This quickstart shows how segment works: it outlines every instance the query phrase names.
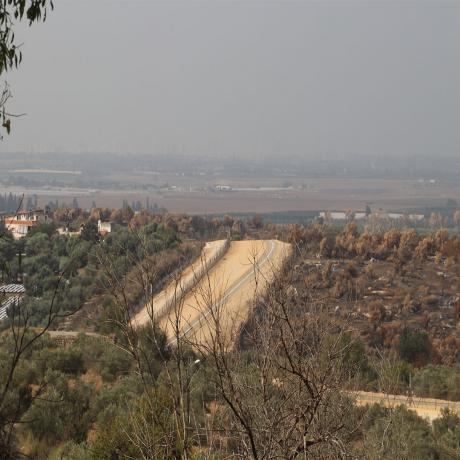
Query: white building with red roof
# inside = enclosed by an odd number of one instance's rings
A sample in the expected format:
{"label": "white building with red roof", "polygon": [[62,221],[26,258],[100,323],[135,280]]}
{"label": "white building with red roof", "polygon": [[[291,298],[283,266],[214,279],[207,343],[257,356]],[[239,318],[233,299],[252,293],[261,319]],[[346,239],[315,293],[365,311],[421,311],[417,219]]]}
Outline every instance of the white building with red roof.
{"label": "white building with red roof", "polygon": [[27,211],[20,211],[14,216],[5,218],[4,223],[6,229],[12,232],[14,238],[18,239],[26,235],[29,231],[32,228],[46,222],[48,219],[44,211],[40,210]]}

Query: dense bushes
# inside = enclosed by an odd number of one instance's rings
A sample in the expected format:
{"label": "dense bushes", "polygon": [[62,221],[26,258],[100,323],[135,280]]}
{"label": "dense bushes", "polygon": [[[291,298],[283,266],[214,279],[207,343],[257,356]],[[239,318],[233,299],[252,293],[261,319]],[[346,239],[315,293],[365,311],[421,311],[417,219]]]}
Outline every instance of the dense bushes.
{"label": "dense bushes", "polygon": [[390,260],[406,263],[412,261],[423,261],[432,256],[438,255],[453,260],[457,260],[459,256],[460,238],[450,235],[445,229],[437,231],[430,235],[419,234],[413,229],[408,228],[400,229],[392,228],[387,231],[374,231],[371,225],[367,226],[363,232],[359,233],[357,225],[354,221],[350,221],[342,228],[329,226],[321,222],[316,223],[307,227],[301,227],[297,225],[291,225],[288,230],[287,238],[293,244],[295,249],[315,252],[325,258],[352,258],[356,257],[369,258],[373,257],[379,260]]}
{"label": "dense bushes", "polygon": [[405,328],[399,338],[399,354],[402,359],[418,366],[426,364],[429,360],[431,352],[431,347],[428,335],[422,331],[418,331],[407,328]]}
{"label": "dense bushes", "polygon": [[439,365],[429,365],[415,372],[412,383],[415,394],[422,396],[449,400],[460,401],[460,369],[457,367],[450,367]]}
{"label": "dense bushes", "polygon": [[358,409],[358,413],[365,410],[364,422],[361,428],[363,436],[362,443],[362,448],[357,451],[357,458],[362,458],[368,460],[373,460],[377,458],[384,460],[400,459],[409,460],[415,459],[420,460],[445,460],[456,459],[460,457],[460,417],[446,409],[442,410],[442,415],[431,424],[427,420],[417,416],[415,412],[409,410],[405,407],[401,406],[391,409],[385,408],[377,404],[368,409]]}
{"label": "dense bushes", "polygon": [[[95,422],[106,423],[132,398],[137,398],[141,393],[141,386],[136,376],[128,374],[133,370],[133,362],[129,354],[110,342],[101,339],[80,335],[74,343],[65,348],[59,348],[45,335],[30,349],[26,352],[15,373],[13,387],[2,409],[2,414],[9,414],[22,420],[20,436],[32,438],[34,447],[31,453],[39,458],[47,458],[50,447],[66,441],[72,441],[78,443],[85,441],[90,428]],[[0,361],[7,362],[10,351],[14,344],[13,336],[4,332],[0,342]],[[0,373],[0,385],[5,381],[7,369],[1,366]],[[102,381],[109,383],[99,391]]]}
{"label": "dense bushes", "polygon": [[72,439],[78,442],[84,441],[91,422],[89,410],[92,387],[82,382],[71,386],[61,372],[49,371],[46,376],[47,388],[39,398],[35,399],[30,409],[25,415],[25,419],[31,420],[26,426],[35,439],[52,444]]}
{"label": "dense bushes", "polygon": [[[8,235],[0,240],[0,279],[5,282],[13,282],[23,277],[27,295],[24,305],[29,309],[32,325],[39,325],[46,319],[53,299],[55,311],[66,314],[77,310],[93,295],[104,290],[106,284],[102,265],[105,260],[109,260],[115,276],[123,277],[133,266],[136,262],[165,250],[177,248],[180,242],[178,234],[171,228],[152,222],[135,231],[120,226],[100,241],[99,236],[93,238],[94,225],[90,223],[88,229],[82,233],[81,237],[71,237],[56,234],[54,226],[38,226],[23,239],[14,242]],[[104,253],[104,260],[99,256]],[[20,258],[15,254],[23,254]]]}
{"label": "dense bushes", "polygon": [[[166,345],[159,355],[150,344],[149,332],[146,328],[139,335],[143,350],[152,352],[145,357],[154,371],[150,399],[146,400],[145,387],[137,373],[131,355],[110,342],[81,334],[74,343],[66,348],[58,348],[45,336],[28,354],[17,374],[15,385],[17,401],[21,401],[23,414],[20,436],[32,447],[27,451],[32,458],[105,459],[128,457],[138,458],[152,447],[146,445],[144,453],[142,443],[174,436],[174,424],[170,378],[177,379],[177,372]],[[448,460],[458,454],[460,443],[459,418],[449,412],[431,426],[413,413],[400,407],[393,411],[376,406],[370,410],[358,409],[347,421],[354,429],[351,444],[356,449],[354,457],[369,459],[411,458]],[[203,430],[209,417],[225,417],[214,387],[215,370],[205,361],[194,371],[189,404],[192,409],[194,426]],[[460,374],[452,369],[429,366],[423,369],[406,371],[412,373],[412,382],[415,392],[426,391],[432,396],[453,396]],[[350,375],[374,380],[379,377],[374,368],[375,363],[367,358],[363,344],[347,334],[340,338],[337,348],[345,350],[342,361],[343,370]],[[255,358],[250,351],[242,354],[233,364],[238,371],[247,367],[250,383]],[[158,458],[174,458],[180,454],[158,443]],[[5,358],[12,343],[5,335],[0,345],[0,359]],[[192,352],[183,357],[187,363],[195,359]],[[326,341],[336,342],[337,337],[331,335]],[[195,442],[206,443],[206,439],[197,437]],[[225,418],[219,422],[225,428]],[[17,403],[11,399],[12,408]],[[276,390],[276,384],[270,391]]]}
{"label": "dense bushes", "polygon": [[[58,348],[44,338],[26,355],[16,374],[13,396],[8,402],[12,409],[19,406],[22,416],[18,444],[29,448],[27,452],[32,458],[94,459],[131,458],[181,458],[185,450],[193,458],[212,453],[213,449],[228,456],[241,454],[242,430],[216,383],[218,370],[208,353],[200,362],[190,349],[186,349],[179,364],[173,359],[177,350],[168,348],[164,334],[151,335],[152,328],[137,331],[134,335],[120,334],[116,343],[82,335],[68,348]],[[274,442],[286,435],[278,426],[290,433],[293,425],[300,432],[291,439],[308,442],[318,434],[298,423],[302,410],[316,404],[318,388],[331,389],[329,378],[336,371],[347,378],[331,394],[323,412],[316,413],[313,425],[326,434],[337,421],[338,431],[345,425],[347,434],[339,438],[345,452],[353,451],[353,458],[445,459],[458,457],[460,446],[459,418],[447,412],[432,426],[403,407],[392,410],[376,407],[369,410],[355,408],[344,389],[355,389],[359,383],[368,389],[380,389],[382,374],[387,379],[399,379],[392,388],[405,394],[410,387],[416,395],[443,398],[458,398],[459,369],[432,366],[418,368],[432,356],[431,344],[426,333],[412,323],[403,323],[392,350],[402,361],[389,360],[386,370],[361,340],[350,334],[337,335],[338,323],[326,333],[314,327],[318,312],[306,309],[314,303],[297,285],[286,284],[281,299],[288,300],[296,335],[292,343],[296,358],[294,372],[289,371],[290,360],[270,355],[272,348],[244,349],[241,353],[228,350],[230,357],[217,363],[229,367],[229,379],[223,390],[237,388],[234,400],[240,414],[264,436],[268,433]],[[167,274],[183,260],[175,225],[150,222],[135,233],[121,228],[99,242],[79,238],[71,239],[39,232],[25,240],[28,300],[23,304],[39,319],[46,311],[56,276],[63,267],[69,266],[57,298],[57,307],[63,311],[70,311],[91,297],[109,309],[113,305],[103,283],[108,280],[102,273],[101,250],[114,275],[129,281],[123,292],[129,306],[137,305],[139,291],[131,280],[137,277],[132,261],[162,261],[155,267],[160,274]],[[351,224],[344,232],[321,234],[321,227],[316,227],[300,235],[306,244],[339,257],[354,254],[356,259],[339,267],[329,264],[308,278],[313,284],[337,288],[337,295],[350,300],[361,298],[359,257],[364,257],[363,238]],[[373,252],[383,258],[407,259],[418,244],[413,234],[392,232],[375,240],[367,233]],[[305,378],[307,385],[298,407],[289,389],[298,387],[295,371]],[[319,444],[308,455],[336,458],[318,436]],[[12,344],[6,340],[0,346],[0,360],[7,360]],[[271,328],[261,338],[267,341],[274,330],[285,338],[290,334],[288,329]],[[389,314],[381,301],[374,310],[381,316]],[[298,348],[311,328],[317,331],[303,347]],[[188,446],[182,440],[182,429],[191,432]],[[317,342],[324,345],[324,350],[311,358]],[[284,421],[275,428],[266,425],[267,420],[278,422],[280,417]],[[137,372],[146,369],[148,378],[142,382]],[[131,349],[131,354],[121,348],[130,341]],[[200,222],[194,219],[195,231],[200,231]],[[298,284],[305,281],[297,270]],[[333,359],[338,367],[328,368]],[[41,273],[43,263],[49,272]],[[258,371],[270,368],[266,374]]]}

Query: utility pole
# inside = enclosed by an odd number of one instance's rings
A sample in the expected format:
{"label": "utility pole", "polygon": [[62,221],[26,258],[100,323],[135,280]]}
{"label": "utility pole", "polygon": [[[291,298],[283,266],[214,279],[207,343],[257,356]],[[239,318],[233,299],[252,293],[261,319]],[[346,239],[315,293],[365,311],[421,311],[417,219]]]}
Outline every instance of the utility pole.
{"label": "utility pole", "polygon": [[21,284],[23,283],[23,276],[24,274],[22,272],[22,256],[26,256],[26,253],[25,253],[20,252],[16,254],[18,257],[18,267],[17,282]]}

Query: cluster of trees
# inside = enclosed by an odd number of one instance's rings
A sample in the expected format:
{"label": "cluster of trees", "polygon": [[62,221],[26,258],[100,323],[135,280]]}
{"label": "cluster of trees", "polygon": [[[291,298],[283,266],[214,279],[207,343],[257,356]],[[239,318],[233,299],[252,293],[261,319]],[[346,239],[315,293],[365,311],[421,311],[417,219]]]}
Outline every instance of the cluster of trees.
{"label": "cluster of trees", "polygon": [[[290,226],[286,236],[294,245],[298,262],[296,266],[297,278],[294,285],[301,296],[311,301],[320,299],[334,308],[334,314],[344,316],[351,315],[360,324],[358,328],[367,345],[375,349],[383,348],[401,351],[400,343],[416,345],[417,350],[410,351],[409,347],[403,346],[403,358],[421,367],[429,362],[451,364],[458,362],[460,341],[453,332],[460,315],[460,300],[458,296],[458,286],[460,247],[460,238],[441,229],[431,234],[419,234],[413,229],[391,229],[384,233],[373,233],[368,228],[360,233],[354,222],[350,222],[340,229],[317,223],[308,227]],[[316,265],[306,261],[313,259],[317,261]]]}
{"label": "cluster of trees", "polygon": [[321,255],[328,257],[342,257],[342,258],[359,256],[365,258],[373,258],[385,260],[392,258],[397,259],[403,262],[407,262],[413,258],[419,261],[423,261],[429,256],[433,256],[437,254],[442,255],[444,246],[449,239],[449,233],[445,230],[440,230],[433,234],[422,236],[412,229],[403,229],[405,230],[392,229],[382,234],[365,231],[359,235],[355,223],[350,223],[345,228],[343,232],[336,236],[334,245],[332,249],[328,245],[327,235],[322,241],[320,247]]}
{"label": "cluster of trees", "polygon": [[[135,361],[119,346],[90,337],[80,336],[77,341],[66,349],[57,348],[46,336],[27,356],[27,363],[22,366],[15,381],[15,391],[8,403],[8,411],[20,411],[23,424],[15,434],[16,441],[28,445],[27,454],[35,458],[93,459],[136,458],[153,452],[162,458],[213,458],[238,452],[245,433],[224,426],[233,419],[225,409],[225,400],[215,399],[218,392],[213,380],[214,370],[212,364],[202,363],[191,371],[186,385],[191,387],[187,394],[193,426],[190,435],[191,452],[187,454],[182,450],[184,446],[173,446],[181,439],[176,430],[174,418],[174,406],[168,374],[175,372],[171,350],[162,349],[162,354],[151,353],[145,363],[155,377],[155,389],[151,402],[145,392],[142,379],[135,371]],[[343,424],[340,449],[356,458],[386,458],[449,459],[458,456],[460,444],[459,417],[447,411],[431,425],[405,408],[399,407],[392,410],[377,406],[364,409],[346,405],[345,413],[339,413],[334,401],[328,400],[326,408],[334,411],[330,416],[347,416],[347,420],[339,419]],[[254,459],[276,451],[273,445],[263,446],[270,429],[257,417],[267,416],[277,405],[276,389],[270,385],[264,391],[270,391],[260,403],[257,393],[245,394],[239,408],[251,423],[250,430],[254,437]],[[249,353],[232,361],[232,372],[241,366],[234,378],[245,379],[237,385],[256,387],[250,373],[258,372],[257,358]],[[311,455],[320,455],[324,458],[340,458],[340,453],[320,440],[321,450],[316,451],[314,444],[308,447]],[[347,350],[347,369],[362,365],[356,345]],[[334,425],[325,413],[320,415],[325,426],[316,426],[315,430],[334,430]],[[148,330],[138,335],[146,350],[152,350]],[[414,376],[414,388],[426,380],[427,371],[434,373],[437,369],[427,369],[423,374]],[[3,337],[0,347],[0,353],[7,353],[9,338]],[[192,367],[196,357],[190,349],[185,365]],[[214,446],[207,445],[213,431]],[[277,436],[285,435],[277,424]],[[287,426],[294,425],[290,419]],[[212,417],[213,427],[208,421]]]}
{"label": "cluster of trees", "polygon": [[429,234],[419,234],[415,229],[391,229],[386,232],[373,232],[366,228],[360,233],[354,221],[348,223],[342,228],[331,227],[320,223],[316,223],[307,227],[302,227],[298,225],[289,226],[287,237],[298,251],[302,250],[311,253],[316,252],[320,257],[343,259],[358,258],[362,260],[373,258],[379,260],[399,261],[405,264],[412,261],[422,262],[431,256],[444,257],[449,258],[447,262],[453,264],[458,261],[460,244],[460,237],[450,234],[445,228]]}
{"label": "cluster of trees", "polygon": [[389,409],[374,405],[367,413],[364,419],[362,430],[363,434],[363,446],[364,454],[361,458],[372,460],[376,458],[387,460],[399,458],[404,460],[419,459],[434,459],[445,460],[458,458],[460,451],[459,437],[460,433],[460,416],[446,410],[442,412],[442,416],[431,423],[401,405],[393,409]]}
{"label": "cluster of trees", "polygon": [[144,210],[151,213],[156,214],[164,214],[168,211],[163,207],[161,207],[155,202],[151,205],[150,200],[147,196],[145,206],[138,200],[130,202],[132,203],[129,206],[127,199],[123,200],[122,209],[125,209],[129,207],[135,212],[138,212]]}
{"label": "cluster of trees", "polygon": [[434,365],[430,364],[415,371],[411,382],[414,394],[426,397],[456,401],[460,401],[460,369],[458,365],[452,367],[440,365]]}
{"label": "cluster of trees", "polygon": [[376,215],[368,216],[367,225],[374,231],[382,232],[394,228],[412,228],[438,230],[445,228],[456,229],[460,229],[460,209],[452,209],[452,206],[448,206],[448,209],[442,212],[434,211],[428,214],[421,220],[412,220],[408,214],[404,215],[400,219],[387,218]]}
{"label": "cluster of trees", "polygon": [[[30,439],[34,446],[31,453],[34,458],[47,458],[50,448],[64,442],[71,441],[79,443],[85,440],[90,429],[97,420],[102,421],[101,426],[109,420],[119,403],[128,403],[132,394],[139,394],[141,385],[130,371],[133,367],[129,355],[119,347],[101,339],[89,338],[82,335],[68,348],[60,348],[45,334],[24,354],[23,359],[16,371],[12,389],[0,408],[3,423],[7,420],[21,420],[25,422],[22,428],[9,433],[12,427],[8,422],[2,426],[3,430],[0,437],[0,458],[14,458],[17,454],[13,446],[18,444],[18,439]],[[3,361],[8,362],[10,350],[14,348],[14,338],[9,334],[3,334],[0,338],[0,352]],[[5,383],[7,368],[2,367],[0,373],[0,382]],[[91,381],[81,379],[84,374],[91,374],[98,377]],[[99,392],[96,387],[97,383],[104,386]],[[8,439],[8,433],[14,440]]]}
{"label": "cluster of trees", "polygon": [[[116,229],[101,241],[94,224],[86,223],[80,237],[71,237],[57,234],[54,224],[43,224],[35,228],[20,240],[14,240],[7,231],[0,240],[0,269],[3,282],[23,281],[27,293],[21,308],[25,308],[29,311],[31,324],[40,325],[46,319],[50,303],[54,302],[55,308],[63,315],[76,311],[94,295],[102,291],[107,284],[104,262],[109,258],[113,275],[122,277],[132,269],[134,259],[140,261],[147,257],[177,247],[180,242],[179,236],[175,230],[153,222],[135,231],[122,227]],[[8,327],[7,322],[2,327]]]}
{"label": "cluster of trees", "polygon": [[[303,285],[303,274],[300,268],[307,247],[316,254],[325,238],[334,239],[332,250],[339,254],[357,254],[361,236],[352,226],[332,235],[322,226],[290,229],[290,236],[298,251],[264,296],[255,303],[252,316],[243,329],[225,329],[218,309],[210,309],[209,321],[214,331],[207,342],[185,336],[175,328],[175,344],[160,330],[154,316],[143,330],[136,328],[132,321],[138,301],[138,291],[132,292],[133,280],[138,280],[146,296],[151,294],[153,275],[162,271],[158,263],[178,251],[178,232],[194,225],[197,232],[202,221],[192,217],[152,216],[146,213],[138,213],[137,230],[121,227],[98,242],[90,230],[75,239],[39,229],[22,240],[27,290],[37,289],[36,295],[44,298],[49,290],[46,280],[75,257],[75,265],[71,265],[58,301],[65,302],[65,293],[91,279],[93,290],[110,297],[116,344],[89,337],[81,337],[66,349],[57,348],[45,335],[23,353],[13,374],[14,383],[0,400],[1,440],[13,457],[20,447],[25,454],[38,458],[84,459],[143,458],[206,458],[239,457],[256,459],[277,456],[281,458],[397,458],[448,459],[460,455],[460,434],[456,428],[460,419],[448,412],[432,426],[405,409],[357,408],[349,391],[359,388],[405,392],[410,388],[422,395],[454,398],[459,375],[449,368],[416,368],[421,353],[431,351],[426,335],[410,328],[400,337],[398,360],[381,361],[366,345],[348,333],[351,327],[321,302],[312,301]],[[377,236],[370,253],[391,260],[407,243],[417,247],[425,237],[413,241],[405,235],[393,233]],[[7,363],[16,353],[15,336],[6,332],[1,337],[0,350]],[[348,279],[356,279],[358,269],[351,263],[344,271]],[[439,242],[439,237],[432,236],[436,250],[444,250],[449,240]],[[0,385],[9,380],[7,366],[0,371]],[[332,265],[324,268],[324,279],[334,279]],[[180,317],[182,305],[179,298],[172,310]],[[43,264],[49,267],[49,273],[34,274]],[[164,265],[164,274],[172,268]]]}
{"label": "cluster of trees", "polygon": [[[443,228],[455,228],[460,231],[460,209],[454,209],[451,213],[447,214],[443,214],[439,212],[432,212],[427,220],[428,225],[431,229],[436,230]],[[456,206],[456,203],[453,205]]]}
{"label": "cluster of trees", "polygon": [[[176,214],[168,213],[166,209],[158,207],[155,202],[152,206],[147,199],[146,207],[142,206],[140,202],[133,202],[133,206],[129,206],[125,199],[121,208],[96,207],[95,202],[89,211],[79,207],[78,201],[75,197],[69,206],[64,203],[50,202],[45,208],[57,226],[63,226],[70,230],[77,231],[89,222],[96,223],[100,220],[134,228],[139,228],[151,222],[161,223],[174,230],[190,238],[211,238],[219,237],[224,238],[230,236],[234,239],[241,239],[249,232],[258,232],[263,229],[265,225],[261,216],[257,214],[250,218],[245,220],[226,215],[222,218],[210,218],[199,215]],[[36,209],[38,200],[36,195],[30,196],[25,199],[21,196],[10,195],[0,196],[0,211],[16,212],[19,208],[30,209]]]}
{"label": "cluster of trees", "polygon": [[[175,345],[170,344],[154,320],[143,329],[133,328],[130,319],[130,302],[119,296],[126,289],[117,285],[112,292],[119,308],[119,336],[116,344],[93,337],[81,336],[68,348],[59,348],[45,335],[28,350],[15,375],[15,384],[5,404],[0,406],[2,420],[21,420],[13,426],[7,423],[3,432],[10,434],[8,448],[13,459],[21,445],[22,453],[38,459],[73,459],[171,458],[206,459],[237,457],[256,459],[275,457],[292,458],[433,459],[446,460],[460,455],[460,417],[447,411],[432,425],[404,408],[356,407],[351,392],[362,381],[372,381],[383,391],[397,387],[402,379],[409,381],[410,367],[397,362],[372,360],[367,356],[365,346],[347,332],[348,327],[341,324],[319,305],[303,304],[291,288],[294,272],[291,265],[272,285],[266,295],[255,305],[256,313],[241,335],[236,330],[233,338],[240,337],[236,347],[228,341],[220,323],[219,311],[212,311],[210,320],[216,326],[214,334],[205,342],[177,335]],[[13,345],[13,336],[4,334],[0,342],[0,351],[6,359]],[[435,378],[427,378],[427,368],[413,373],[412,381],[415,388]],[[2,367],[0,382],[6,380]],[[180,316],[180,302],[175,306]]]}
{"label": "cluster of trees", "polygon": [[56,207],[52,209],[52,217],[56,223],[76,230],[89,221],[95,223],[99,220],[108,221],[120,225],[124,225],[134,228],[139,228],[151,222],[164,225],[190,238],[226,237],[230,235],[234,239],[243,238],[248,231],[260,231],[264,226],[262,217],[257,214],[245,221],[227,215],[222,218],[209,218],[198,215],[176,214],[168,213],[160,209],[156,212],[142,208],[138,210],[127,205],[119,209],[93,207],[88,211],[73,206],[67,207]]}
{"label": "cluster of trees", "polygon": [[[227,215],[220,219],[216,217],[210,218],[199,215],[175,214],[168,213],[163,215],[155,215],[155,219],[162,222],[167,226],[174,228],[180,233],[192,238],[223,238],[230,237],[235,240],[243,238],[250,232],[259,231],[264,228],[264,223],[262,217],[256,213],[251,219],[244,220]],[[149,219],[150,214],[145,211],[141,211],[134,216],[130,224],[137,227]]]}

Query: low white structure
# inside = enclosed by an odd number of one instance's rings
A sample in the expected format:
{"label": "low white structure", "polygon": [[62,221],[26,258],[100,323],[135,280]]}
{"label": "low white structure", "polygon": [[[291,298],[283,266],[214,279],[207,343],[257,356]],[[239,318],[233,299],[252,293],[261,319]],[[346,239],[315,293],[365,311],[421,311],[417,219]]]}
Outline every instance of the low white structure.
{"label": "low white structure", "polygon": [[69,229],[68,228],[61,227],[57,228],[58,235],[73,236],[77,236],[81,235],[81,232],[82,228],[76,231],[69,231]]}
{"label": "low white structure", "polygon": [[112,232],[112,223],[110,222],[103,222],[100,220],[98,220],[98,233],[102,236]]}
{"label": "low white structure", "polygon": [[216,190],[221,191],[232,191],[232,187],[231,187],[227,185],[216,185],[215,188]]}
{"label": "low white structure", "polygon": [[422,214],[411,214],[393,213],[388,213],[387,215],[383,214],[383,217],[387,216],[388,217],[392,219],[401,219],[407,217],[409,220],[414,221],[419,221],[423,220],[425,216]]}
{"label": "low white structure", "polygon": [[367,216],[365,212],[356,212],[334,211],[321,211],[318,216],[324,219],[339,220],[347,220],[348,217],[352,215],[355,220],[365,219],[367,217],[375,217],[383,219],[389,219],[396,220],[406,218],[414,222],[418,222],[424,219],[424,214],[415,214],[393,213],[389,213],[382,211],[374,212]]}
{"label": "low white structure", "polygon": [[363,219],[367,216],[365,212],[353,212],[351,213],[343,211],[322,211],[320,212],[319,213],[319,217],[325,219],[329,218],[333,220],[348,220],[346,219],[350,216],[354,216],[352,217],[357,220],[359,219]]}

